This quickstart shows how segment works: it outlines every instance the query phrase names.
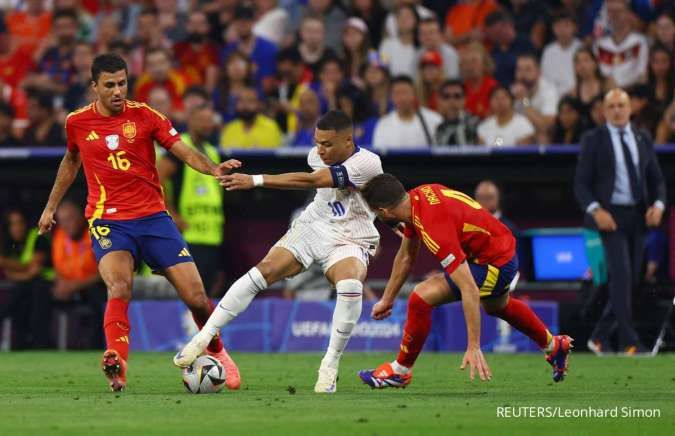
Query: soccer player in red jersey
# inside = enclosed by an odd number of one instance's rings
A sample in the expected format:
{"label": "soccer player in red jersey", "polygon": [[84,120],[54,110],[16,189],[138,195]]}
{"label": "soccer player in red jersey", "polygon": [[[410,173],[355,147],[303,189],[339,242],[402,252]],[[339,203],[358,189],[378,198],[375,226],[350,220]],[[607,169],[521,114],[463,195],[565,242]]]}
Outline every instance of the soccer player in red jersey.
{"label": "soccer player in red jersey", "polygon": [[416,286],[408,301],[408,312],[399,354],[396,360],[382,364],[377,369],[360,371],[359,375],[363,382],[374,388],[403,387],[411,382],[412,367],[419,354],[430,331],[433,307],[458,300],[462,301],[467,329],[468,344],[460,369],[469,366],[472,381],[476,371],[482,380],[491,380],[491,372],[480,348],[480,304],[489,315],[501,318],[536,342],[546,352],[546,360],[553,366],[553,379],[557,382],[564,378],[572,339],[568,336],[553,336],[544,324],[526,304],[508,295],[518,279],[518,259],[515,251],[516,241],[510,230],[467,195],[438,184],[422,185],[407,192],[399,181],[391,174],[383,174],[370,180],[362,190],[362,196],[381,220],[391,223],[404,223],[403,239],[395,259],[391,275],[381,299],[372,309],[372,317],[377,320],[387,318],[391,313],[394,300],[408,276],[423,242],[441,263],[445,272],[434,275]]}
{"label": "soccer player in red jersey", "polygon": [[[240,166],[240,162],[233,159],[218,165],[203,154],[184,144],[166,117],[144,104],[126,100],[128,86],[127,65],[121,57],[113,54],[103,54],[94,59],[92,66],[92,88],[98,97],[95,102],[68,115],[66,120],[67,150],[60,164],[54,185],[39,222],[40,233],[49,232],[54,224],[54,211],[83,165],[88,188],[86,213],[99,272],[107,287],[108,297],[104,320],[107,349],[103,354],[102,369],[113,391],[125,389],[130,327],[127,312],[131,294],[133,271],[142,259],[154,270],[164,274],[191,311],[200,329],[212,313],[212,304],[206,295],[202,281],[187,246],[166,209],[156,167],[154,141],[201,173],[221,176]],[[217,335],[208,346],[207,353],[217,358],[223,365],[227,374],[227,386],[233,390],[239,387],[240,377],[236,366],[223,347]]]}

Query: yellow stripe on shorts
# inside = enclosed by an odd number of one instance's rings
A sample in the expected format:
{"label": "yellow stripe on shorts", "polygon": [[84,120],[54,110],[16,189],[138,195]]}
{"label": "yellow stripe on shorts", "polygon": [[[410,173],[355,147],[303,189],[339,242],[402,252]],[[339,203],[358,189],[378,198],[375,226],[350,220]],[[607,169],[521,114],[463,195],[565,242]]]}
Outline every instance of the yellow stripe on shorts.
{"label": "yellow stripe on shorts", "polygon": [[498,279],[499,273],[499,269],[491,265],[487,265],[487,274],[482,286],[480,288],[480,297],[483,297],[491,295],[495,288]]}

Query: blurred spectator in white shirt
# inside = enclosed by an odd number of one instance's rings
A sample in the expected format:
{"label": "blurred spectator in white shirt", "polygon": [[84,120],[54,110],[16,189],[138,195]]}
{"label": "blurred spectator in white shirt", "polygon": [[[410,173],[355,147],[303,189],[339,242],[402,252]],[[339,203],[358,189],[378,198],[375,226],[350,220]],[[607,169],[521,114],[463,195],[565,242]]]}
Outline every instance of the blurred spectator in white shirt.
{"label": "blurred spectator in white shirt", "polygon": [[418,57],[421,57],[425,52],[436,51],[440,53],[445,74],[445,78],[454,79],[459,77],[459,57],[456,50],[448,44],[444,43],[440,25],[436,16],[428,18],[422,19],[418,26],[418,37],[421,48],[418,51]]}
{"label": "blurred spectator in white shirt", "polygon": [[542,76],[555,86],[559,96],[565,95],[570,92],[575,86],[574,55],[582,43],[575,36],[577,29],[576,23],[570,15],[564,14],[560,14],[555,17],[553,23],[553,32],[555,36],[555,40],[547,45],[544,50],[541,61]]}
{"label": "blurred spectator in white shirt", "polygon": [[513,108],[513,97],[508,89],[500,86],[492,90],[489,101],[492,115],[479,124],[478,129],[478,135],[479,143],[489,146],[513,146],[533,143],[535,131],[534,127],[527,117],[515,112]]}
{"label": "blurred spectator in white shirt", "polygon": [[373,139],[373,146],[385,149],[408,148],[427,148],[433,144],[433,136],[438,126],[442,121],[441,115],[423,107],[418,107],[415,89],[412,79],[406,76],[399,76],[391,80],[391,97],[395,109],[380,119],[375,128]]}
{"label": "blurred spectator in white shirt", "polygon": [[278,7],[277,0],[255,0],[254,3],[256,8],[257,20],[253,27],[253,33],[257,36],[264,38],[276,44],[278,47],[283,45],[285,37],[290,33],[290,22],[288,12],[282,8]]}
{"label": "blurred spectator in white shirt", "polygon": [[535,127],[541,142],[554,123],[557,112],[558,94],[554,86],[541,76],[541,72],[536,57],[530,54],[517,57],[515,81],[511,86],[511,91],[515,99],[515,108],[529,119]]}
{"label": "blurred spectator in white shirt", "polygon": [[418,16],[413,7],[409,6],[402,6],[397,9],[396,14],[398,25],[398,32],[395,36],[391,36],[384,39],[381,44],[379,50],[384,60],[389,66],[391,76],[404,75],[414,78],[416,74],[417,66],[417,43],[416,38],[418,22]]}

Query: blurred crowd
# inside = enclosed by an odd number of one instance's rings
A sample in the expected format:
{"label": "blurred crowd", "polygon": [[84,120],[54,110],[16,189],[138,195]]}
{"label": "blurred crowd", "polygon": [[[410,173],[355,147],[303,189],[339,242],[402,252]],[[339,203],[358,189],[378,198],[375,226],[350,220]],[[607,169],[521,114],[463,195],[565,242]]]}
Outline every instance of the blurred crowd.
{"label": "blurred crowd", "polygon": [[192,109],[210,101],[213,112],[209,127],[213,143],[225,148],[264,148],[311,145],[315,121],[327,109],[340,108],[355,119],[357,144],[382,148],[419,148],[462,145],[575,144],[584,130],[604,123],[601,101],[606,90],[618,85],[630,93],[634,124],[651,132],[657,143],[675,142],[675,105],[673,101],[673,51],[675,44],[674,1],[610,0],[140,0],[4,0],[0,28],[0,146],[62,146],[64,116],[92,100],[89,69],[94,55],[115,51],[128,61],[130,78],[129,98],[147,103],[170,117],[178,129],[184,131]]}

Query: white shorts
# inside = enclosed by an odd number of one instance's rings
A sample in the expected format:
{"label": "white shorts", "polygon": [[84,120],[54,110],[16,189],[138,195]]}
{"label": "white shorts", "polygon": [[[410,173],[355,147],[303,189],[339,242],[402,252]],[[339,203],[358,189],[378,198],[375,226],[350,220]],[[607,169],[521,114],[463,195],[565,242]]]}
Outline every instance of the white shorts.
{"label": "white shorts", "polygon": [[343,238],[333,237],[335,230],[328,225],[319,222],[307,223],[295,220],[287,232],[274,246],[289,250],[305,270],[314,263],[318,264],[322,269],[324,273],[331,267],[341,260],[351,257],[355,257],[367,267],[369,263],[369,257],[373,256],[379,240],[379,235],[372,238],[356,241]]}

